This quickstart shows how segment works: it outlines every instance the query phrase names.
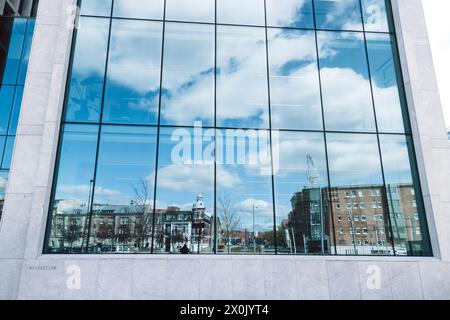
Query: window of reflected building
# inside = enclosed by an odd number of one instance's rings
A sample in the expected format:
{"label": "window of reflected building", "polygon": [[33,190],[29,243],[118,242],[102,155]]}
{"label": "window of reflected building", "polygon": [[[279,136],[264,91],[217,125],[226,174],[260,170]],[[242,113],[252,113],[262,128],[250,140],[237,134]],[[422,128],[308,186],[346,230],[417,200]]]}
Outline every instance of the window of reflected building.
{"label": "window of reflected building", "polygon": [[[432,254],[417,169],[389,1],[381,0],[247,0],[162,0],[147,2],[131,0],[82,0],[80,27],[75,34],[58,158],[44,253],[104,253],[262,255],[335,255],[428,256]],[[6,90],[9,110],[14,110],[14,95]],[[6,119],[0,117],[0,130],[6,130]],[[5,138],[0,143],[7,149],[8,142]]]}

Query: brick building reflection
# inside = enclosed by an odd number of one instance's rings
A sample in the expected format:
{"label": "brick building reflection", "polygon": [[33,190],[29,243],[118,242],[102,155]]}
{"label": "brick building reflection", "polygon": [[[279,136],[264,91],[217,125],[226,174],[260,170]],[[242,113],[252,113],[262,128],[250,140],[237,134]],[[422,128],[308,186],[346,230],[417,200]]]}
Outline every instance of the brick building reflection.
{"label": "brick building reflection", "polygon": [[[393,255],[395,249],[396,255],[406,255],[410,251],[420,251],[422,243],[422,226],[420,221],[414,187],[408,183],[403,185],[388,185],[385,193],[381,185],[372,185],[348,187],[324,188],[306,188],[294,195],[291,200],[292,210],[281,225],[284,235],[284,243],[280,242],[285,253],[308,254],[335,254],[334,244],[336,244],[336,253],[340,255]],[[331,206],[328,200],[331,195]],[[395,247],[391,244],[394,238]],[[333,238],[333,228],[335,233]]]}

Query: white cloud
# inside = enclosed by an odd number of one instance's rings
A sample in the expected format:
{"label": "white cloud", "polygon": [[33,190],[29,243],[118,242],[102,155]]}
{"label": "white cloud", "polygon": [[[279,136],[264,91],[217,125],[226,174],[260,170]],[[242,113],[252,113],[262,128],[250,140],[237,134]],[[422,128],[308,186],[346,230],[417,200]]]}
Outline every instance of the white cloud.
{"label": "white cloud", "polygon": [[[162,188],[178,192],[189,191],[200,193],[212,192],[214,187],[214,169],[213,165],[182,165],[172,164],[159,169],[158,174],[158,188]],[[217,168],[217,181],[220,186],[228,188],[232,188],[242,182],[237,174],[228,172],[219,166]],[[151,176],[149,179],[153,179]]]}
{"label": "white cloud", "polygon": [[448,22],[448,13],[450,10],[450,1],[446,0],[425,0],[423,2],[431,46],[441,97],[447,126],[450,126],[450,76],[449,72],[450,68],[450,25]]}

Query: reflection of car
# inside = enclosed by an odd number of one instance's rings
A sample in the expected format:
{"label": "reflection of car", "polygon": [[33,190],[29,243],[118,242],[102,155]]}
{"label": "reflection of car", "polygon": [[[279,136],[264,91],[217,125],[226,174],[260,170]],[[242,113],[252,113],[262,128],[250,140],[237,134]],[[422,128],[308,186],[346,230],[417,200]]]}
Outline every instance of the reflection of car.
{"label": "reflection of car", "polygon": [[118,245],[120,246],[116,246],[115,251],[117,253],[130,253],[131,251],[131,249],[127,246],[122,246]]}
{"label": "reflection of car", "polygon": [[225,244],[223,243],[219,243],[218,245],[218,249],[224,249],[225,248]]}

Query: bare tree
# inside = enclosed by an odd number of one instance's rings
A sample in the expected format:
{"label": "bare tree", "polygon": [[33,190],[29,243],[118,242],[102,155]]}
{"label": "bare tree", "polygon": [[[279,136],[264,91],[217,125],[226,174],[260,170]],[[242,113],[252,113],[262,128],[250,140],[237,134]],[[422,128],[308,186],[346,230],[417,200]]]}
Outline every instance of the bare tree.
{"label": "bare tree", "polygon": [[137,210],[137,218],[135,222],[135,233],[137,237],[137,243],[140,250],[145,246],[145,242],[151,234],[153,222],[153,209],[150,202],[153,198],[149,184],[148,180],[141,179],[139,186],[133,186],[133,190],[135,195],[135,199],[131,203],[136,206]]}
{"label": "bare tree", "polygon": [[240,226],[240,219],[239,212],[236,207],[232,202],[228,195],[224,194],[221,198],[219,196],[217,209],[220,222],[220,227],[226,240],[227,245],[228,249],[228,253],[230,253],[231,238],[234,233],[239,230]]}
{"label": "bare tree", "polygon": [[70,251],[68,252],[72,252],[73,247],[73,243],[81,239],[82,235],[81,234],[81,227],[78,222],[77,219],[71,218],[69,218],[69,219],[65,226],[65,238],[70,244]]}

